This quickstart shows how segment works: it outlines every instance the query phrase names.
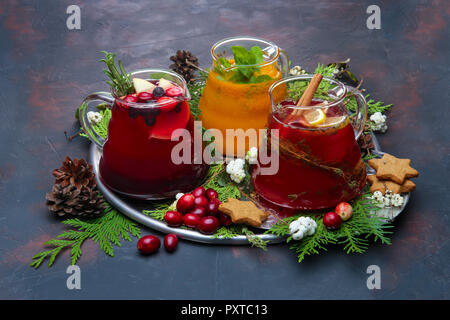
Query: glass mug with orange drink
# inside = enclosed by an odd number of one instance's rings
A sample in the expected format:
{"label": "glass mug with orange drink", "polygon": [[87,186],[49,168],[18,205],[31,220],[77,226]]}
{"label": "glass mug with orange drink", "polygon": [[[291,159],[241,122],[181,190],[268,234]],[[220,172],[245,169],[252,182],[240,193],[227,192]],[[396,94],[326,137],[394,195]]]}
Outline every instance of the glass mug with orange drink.
{"label": "glass mug with orange drink", "polygon": [[235,37],[222,40],[213,45],[211,52],[213,64],[208,76],[202,96],[199,102],[202,124],[207,129],[219,129],[223,138],[215,137],[216,151],[228,156],[243,156],[250,147],[258,146],[258,141],[252,143],[247,139],[244,144],[234,140],[234,149],[229,143],[227,151],[226,136],[226,129],[243,129],[244,133],[248,129],[256,129],[256,133],[265,127],[271,108],[270,98],[267,93],[270,86],[276,81],[286,76],[288,72],[288,58],[284,51],[274,44],[268,41],[251,37]]}
{"label": "glass mug with orange drink", "polygon": [[[367,105],[363,95],[359,91],[333,79],[323,78],[309,106],[297,106],[298,96],[293,96],[296,91],[292,88],[306,87],[312,76],[307,75],[287,78],[276,82],[270,87],[269,92],[273,110],[268,119],[268,129],[278,129],[279,136],[278,145],[272,150],[278,150],[279,162],[278,172],[273,175],[261,175],[262,165],[257,165],[252,172],[252,180],[255,190],[269,207],[277,208],[281,211],[298,210],[311,210],[335,207],[340,202],[350,200],[359,195],[366,182],[366,171],[357,141],[364,128],[367,115]],[[352,115],[347,109],[347,94],[350,89],[358,104]],[[268,130],[267,143],[271,144],[270,130]]]}

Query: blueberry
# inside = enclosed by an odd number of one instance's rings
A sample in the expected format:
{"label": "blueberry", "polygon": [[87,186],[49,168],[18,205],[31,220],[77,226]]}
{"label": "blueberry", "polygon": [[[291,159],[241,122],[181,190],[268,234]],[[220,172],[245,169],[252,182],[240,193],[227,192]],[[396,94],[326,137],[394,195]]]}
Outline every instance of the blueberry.
{"label": "blueberry", "polygon": [[152,93],[155,98],[157,98],[161,97],[165,94],[165,90],[161,87],[157,86],[159,87],[154,88]]}
{"label": "blueberry", "polygon": [[184,102],[179,102],[175,108],[175,112],[178,113],[181,111],[181,107],[183,103]]}
{"label": "blueberry", "polygon": [[142,111],[143,112],[142,114],[145,118],[150,117],[154,117],[158,116],[160,112],[159,108],[147,108]]}
{"label": "blueberry", "polygon": [[156,118],[154,117],[148,116],[146,117],[145,118],[145,123],[149,126],[153,126],[155,124],[156,120]]}
{"label": "blueberry", "polygon": [[139,114],[139,110],[138,110],[135,108],[129,108],[128,113],[129,113],[129,117],[133,119],[136,119]]}
{"label": "blueberry", "polygon": [[155,116],[155,117],[159,115],[161,111],[159,108],[153,108],[149,109],[150,111],[150,115]]}

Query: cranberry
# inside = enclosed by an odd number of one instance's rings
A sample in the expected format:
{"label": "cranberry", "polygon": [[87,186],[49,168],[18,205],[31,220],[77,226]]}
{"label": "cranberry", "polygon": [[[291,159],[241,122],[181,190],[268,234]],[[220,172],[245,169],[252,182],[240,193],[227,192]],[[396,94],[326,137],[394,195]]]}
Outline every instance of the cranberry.
{"label": "cranberry", "polygon": [[172,86],[166,90],[165,93],[167,96],[172,97],[180,96],[184,95],[184,90],[180,87],[176,86]]}
{"label": "cranberry", "polygon": [[166,112],[170,111],[176,107],[179,101],[173,98],[164,96],[158,99],[157,102],[160,106],[160,108],[161,110]]}
{"label": "cranberry", "polygon": [[158,237],[152,235],[148,235],[139,239],[138,244],[137,242],[137,247],[140,252],[144,254],[149,254],[155,252],[159,249],[161,243]]}
{"label": "cranberry", "polygon": [[329,212],[325,214],[323,218],[323,222],[326,228],[332,230],[340,229],[338,228],[341,226],[342,220],[340,216],[334,212]]}
{"label": "cranberry", "polygon": [[134,94],[130,94],[126,96],[123,100],[127,102],[134,103],[138,102],[138,99],[136,95]]}
{"label": "cranberry", "polygon": [[174,234],[167,234],[164,238],[164,246],[167,252],[172,252],[177,248],[178,242],[178,237]]}
{"label": "cranberry", "polygon": [[193,214],[199,216],[200,218],[205,216],[206,214],[206,208],[204,207],[198,207],[194,208],[190,213],[189,211],[189,214]]}
{"label": "cranberry", "polygon": [[209,201],[206,207],[207,213],[210,215],[216,215],[218,211],[219,207],[219,205],[222,203],[216,198],[214,198],[210,201]]}
{"label": "cranberry", "polygon": [[206,190],[206,195],[209,200],[212,200],[214,198],[218,198],[218,194],[214,189],[210,188]]}
{"label": "cranberry", "polygon": [[194,201],[195,199],[193,195],[191,194],[184,194],[177,202],[176,208],[177,206],[177,211],[184,214],[190,212],[195,207],[195,203]]}
{"label": "cranberry", "polygon": [[153,95],[149,92],[143,91],[145,92],[140,92],[138,95],[138,100],[139,98],[140,102],[147,102],[152,99],[153,99]]}
{"label": "cranberry", "polygon": [[339,215],[343,221],[345,221],[349,220],[352,216],[352,207],[349,203],[345,202],[341,202],[336,206],[335,213]]}
{"label": "cranberry", "polygon": [[231,218],[227,215],[221,212],[220,212],[219,216],[219,220],[221,224],[221,225],[226,226],[228,226],[232,224],[232,222]]}
{"label": "cranberry", "polygon": [[183,222],[183,215],[176,211],[167,211],[164,217],[165,222],[170,226],[175,227],[180,227]]}
{"label": "cranberry", "polygon": [[215,232],[218,229],[219,225],[219,221],[216,217],[210,216],[205,216],[207,217],[203,217],[198,225],[198,229],[203,233],[207,234],[211,234]]}
{"label": "cranberry", "polygon": [[191,213],[189,213],[184,216],[184,222],[185,226],[192,228],[196,228],[199,223],[200,223],[201,217],[198,215]]}
{"label": "cranberry", "polygon": [[194,199],[195,207],[206,207],[208,203],[208,199],[206,197],[202,196],[198,197],[197,197]]}
{"label": "cranberry", "polygon": [[195,197],[205,196],[205,191],[204,187],[200,186],[201,187],[198,187],[192,191],[192,195]]}

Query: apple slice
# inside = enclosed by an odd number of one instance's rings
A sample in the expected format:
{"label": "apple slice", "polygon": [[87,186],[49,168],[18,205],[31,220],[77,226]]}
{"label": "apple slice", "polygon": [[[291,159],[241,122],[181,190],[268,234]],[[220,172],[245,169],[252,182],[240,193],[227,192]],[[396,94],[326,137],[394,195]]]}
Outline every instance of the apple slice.
{"label": "apple slice", "polygon": [[138,78],[133,78],[133,85],[137,94],[141,93],[142,92],[148,92],[152,93],[154,88],[157,86],[146,80]]}
{"label": "apple slice", "polygon": [[162,89],[166,90],[174,85],[169,81],[163,78],[162,77],[159,81],[158,86],[164,88]]}

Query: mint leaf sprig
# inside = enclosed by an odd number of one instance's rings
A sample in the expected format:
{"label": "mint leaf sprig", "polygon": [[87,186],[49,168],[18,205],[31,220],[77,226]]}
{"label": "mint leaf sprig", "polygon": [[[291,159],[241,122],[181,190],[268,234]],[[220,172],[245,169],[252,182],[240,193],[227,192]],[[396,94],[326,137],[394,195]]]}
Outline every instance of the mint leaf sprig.
{"label": "mint leaf sprig", "polygon": [[231,64],[229,60],[224,57],[220,57],[217,62],[215,69],[219,74],[224,74],[227,68],[236,67],[227,72],[232,72],[232,75],[229,80],[236,83],[259,83],[271,80],[272,78],[267,75],[261,75],[257,76],[254,74],[260,70],[260,64],[264,63],[263,53],[260,47],[254,46],[249,50],[248,50],[242,46],[232,46],[231,48],[233,52],[234,64]]}
{"label": "mint leaf sprig", "polygon": [[109,77],[111,81],[106,81],[110,86],[112,91],[118,96],[124,96],[130,94],[134,92],[134,88],[131,81],[131,75],[125,71],[121,60],[119,58],[117,63],[118,67],[116,66],[115,59],[116,54],[105,51],[100,52],[105,54],[105,58],[100,60],[100,62],[105,62],[107,69],[103,69],[103,73]]}

